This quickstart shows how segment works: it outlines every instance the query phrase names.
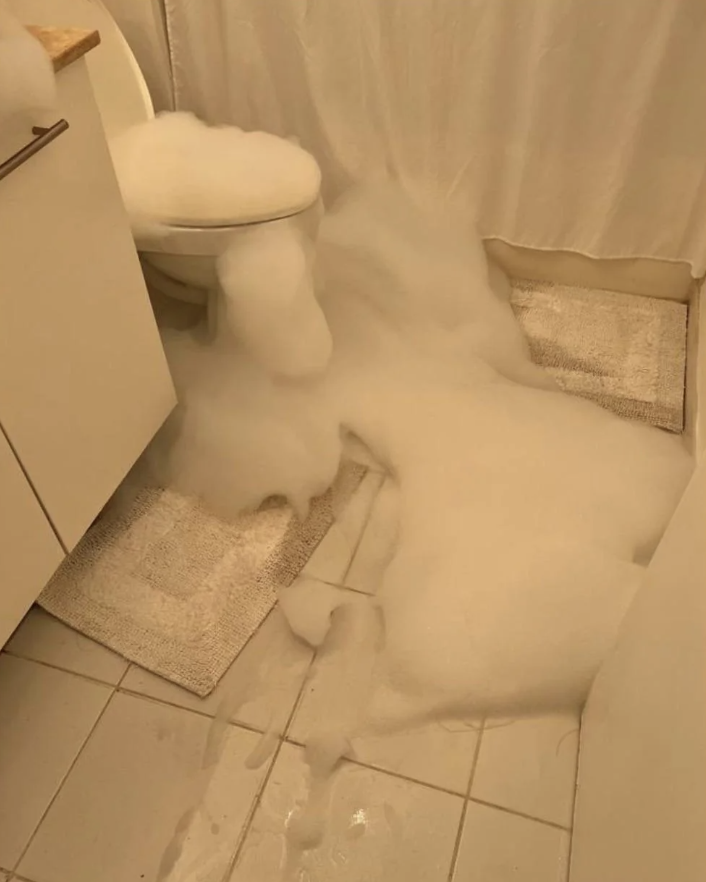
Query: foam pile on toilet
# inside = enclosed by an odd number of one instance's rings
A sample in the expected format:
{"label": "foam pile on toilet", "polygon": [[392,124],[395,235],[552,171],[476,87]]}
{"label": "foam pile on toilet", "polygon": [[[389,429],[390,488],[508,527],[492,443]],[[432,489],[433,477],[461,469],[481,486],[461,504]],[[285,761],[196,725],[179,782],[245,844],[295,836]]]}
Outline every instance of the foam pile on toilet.
{"label": "foam pile on toilet", "polygon": [[[384,183],[355,190],[323,218],[317,250],[317,295],[333,340],[331,359],[303,379],[280,379],[238,341],[237,316],[216,344],[201,345],[183,335],[167,338],[167,348],[191,428],[172,442],[180,471],[200,473],[192,482],[207,498],[214,484],[227,485],[229,498],[254,505],[267,495],[282,493],[305,512],[308,498],[332,480],[341,458],[340,432],[355,434],[388,471],[398,513],[387,569],[376,597],[354,596],[300,580],[282,596],[282,608],[295,634],[318,647],[323,688],[330,692],[329,715],[311,737],[307,754],[315,779],[330,772],[340,755],[355,750],[356,737],[444,718],[476,719],[537,713],[579,706],[639,586],[648,560],[687,482],[692,465],[679,437],[614,416],[593,403],[566,395],[530,360],[528,347],[506,299],[490,286],[488,265],[479,239],[455,218],[449,206],[406,194],[399,187]],[[316,823],[304,816],[298,834],[301,848],[316,840]]]}

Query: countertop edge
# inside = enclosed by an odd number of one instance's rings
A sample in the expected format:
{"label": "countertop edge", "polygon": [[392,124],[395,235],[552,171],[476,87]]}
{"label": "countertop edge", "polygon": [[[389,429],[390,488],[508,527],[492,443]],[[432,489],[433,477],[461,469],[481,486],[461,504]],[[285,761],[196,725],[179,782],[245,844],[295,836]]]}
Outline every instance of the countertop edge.
{"label": "countertop edge", "polygon": [[55,73],[71,64],[100,44],[100,36],[98,31],[79,28],[67,28],[43,26],[27,25],[27,30],[40,42],[51,59]]}

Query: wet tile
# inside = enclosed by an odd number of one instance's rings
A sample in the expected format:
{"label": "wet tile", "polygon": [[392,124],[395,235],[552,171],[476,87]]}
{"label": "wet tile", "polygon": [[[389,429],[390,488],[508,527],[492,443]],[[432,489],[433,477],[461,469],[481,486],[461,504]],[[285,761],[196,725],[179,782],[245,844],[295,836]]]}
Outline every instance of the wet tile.
{"label": "wet tile", "polygon": [[383,475],[376,472],[368,472],[358,489],[334,523],[310,559],[304,570],[305,575],[335,584],[342,584],[369,516],[374,500],[383,481]]}
{"label": "wet tile", "polygon": [[386,568],[393,556],[397,539],[399,512],[399,492],[396,484],[388,477],[375,500],[372,511],[345,581],[346,586],[372,594],[376,593]]}
{"label": "wet tile", "polygon": [[[203,753],[213,731],[209,718],[133,696],[116,694],[38,831],[17,872],[37,882],[135,882],[140,879],[153,880],[173,865],[175,878],[189,878],[189,869],[198,866],[202,882],[220,882],[236,849],[246,819],[265,773],[266,765],[254,770],[245,765],[259,738],[258,734],[232,726],[222,726],[222,750],[210,759]],[[175,836],[180,826],[185,833],[182,850],[175,848]]]}
{"label": "wet tile", "polygon": [[579,720],[571,715],[558,715],[533,719],[519,720],[508,725],[487,729],[484,733],[470,796],[538,818],[570,827],[573,809],[579,730]]}
{"label": "wet tile", "polygon": [[241,652],[212,694],[203,699],[133,664],[122,684],[123,689],[214,716],[222,708],[227,709],[232,720],[264,731],[271,725],[282,731],[293,709],[312,656],[312,650],[292,635],[280,611],[275,608]]}
{"label": "wet tile", "polygon": [[454,882],[565,882],[568,868],[569,833],[504,811],[469,802],[466,814],[456,867],[452,878]]}
{"label": "wet tile", "polygon": [[[343,763],[334,779],[321,844],[290,860],[291,878],[305,878],[311,882],[360,882],[367,879],[394,882],[447,882],[463,802],[461,798],[349,763]],[[307,790],[307,773],[301,749],[284,744],[264,792],[230,882],[280,882],[287,859],[284,832],[292,814],[303,801]]]}
{"label": "wet tile", "polygon": [[[422,727],[390,735],[356,738],[353,745],[353,757],[360,762],[393,773],[465,795],[479,735],[475,730],[461,724],[435,722]],[[328,697],[318,689],[315,677],[307,686],[290,728],[289,739],[305,745],[309,735],[326,717]]]}
{"label": "wet tile", "polygon": [[0,715],[0,850],[0,866],[10,869],[14,866],[68,772],[111,695],[111,689],[76,676],[4,654],[0,656],[0,691],[2,711]]}
{"label": "wet tile", "polygon": [[117,684],[128,667],[128,662],[120,656],[62,623],[35,605],[30,611],[14,634],[5,648],[13,654],[21,657],[35,660],[93,678],[109,684]]}

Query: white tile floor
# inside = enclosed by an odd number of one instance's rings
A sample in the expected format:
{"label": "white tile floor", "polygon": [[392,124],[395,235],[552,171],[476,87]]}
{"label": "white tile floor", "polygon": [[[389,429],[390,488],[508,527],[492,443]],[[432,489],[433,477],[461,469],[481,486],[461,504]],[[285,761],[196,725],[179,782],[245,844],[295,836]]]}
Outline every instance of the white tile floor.
{"label": "white tile floor", "polygon": [[[128,663],[34,609],[0,657],[0,881],[59,882],[276,882],[284,877],[284,824],[305,793],[305,769],[300,744],[323,709],[309,672],[313,654],[303,646],[289,659],[270,659],[258,697],[242,705],[225,728],[221,756],[211,767],[202,763],[211,723],[223,697],[254,678],[268,643],[285,624],[275,610],[211,697],[203,701]],[[482,732],[460,725],[433,725],[419,731],[361,741],[336,775],[324,843],[306,854],[296,882],[559,882],[566,878],[578,738],[578,720],[556,717],[490,725]],[[375,593],[386,558],[392,498],[379,475],[371,474],[307,567],[308,575],[354,590]],[[283,723],[285,734],[258,769],[248,759],[271,721]],[[185,834],[181,855],[172,866],[166,848],[180,822]],[[202,808],[189,816],[184,813],[197,803]]]}

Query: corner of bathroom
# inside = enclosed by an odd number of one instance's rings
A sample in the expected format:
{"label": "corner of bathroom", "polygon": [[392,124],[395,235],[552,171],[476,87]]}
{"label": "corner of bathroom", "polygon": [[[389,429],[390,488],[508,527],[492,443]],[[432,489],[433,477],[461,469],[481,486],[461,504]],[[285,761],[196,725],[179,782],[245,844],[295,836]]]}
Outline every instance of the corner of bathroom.
{"label": "corner of bathroom", "polygon": [[696,0],[474,0],[356,0],[344,5],[315,0],[0,0],[0,882],[693,882],[706,874],[706,591],[706,309],[702,283],[706,270],[706,15]]}

